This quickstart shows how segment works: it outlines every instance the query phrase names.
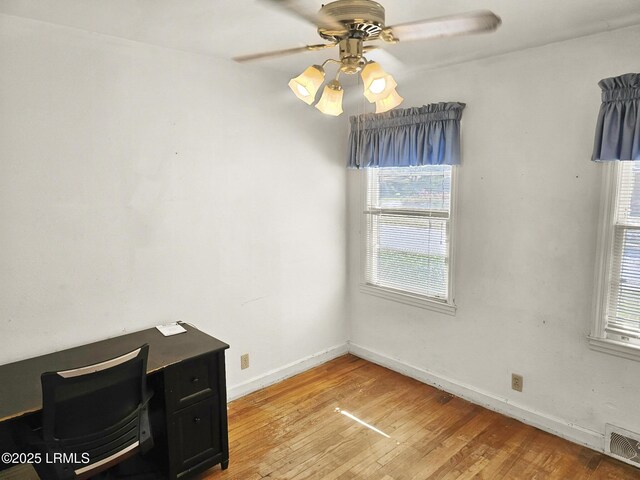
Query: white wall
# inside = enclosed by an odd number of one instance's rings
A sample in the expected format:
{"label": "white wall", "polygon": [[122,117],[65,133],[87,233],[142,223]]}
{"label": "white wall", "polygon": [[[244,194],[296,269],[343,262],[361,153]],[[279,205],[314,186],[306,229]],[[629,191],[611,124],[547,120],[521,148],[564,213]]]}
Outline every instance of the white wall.
{"label": "white wall", "polygon": [[[589,162],[601,92],[596,84],[602,78],[639,70],[640,27],[634,27],[424,73],[398,87],[407,107],[442,101],[459,101],[467,103],[462,122],[463,163],[460,169],[456,285],[457,316],[453,317],[363,294],[358,291],[358,249],[359,245],[358,172],[350,172],[350,338],[355,351],[486,404],[597,448],[601,447],[605,421],[640,432],[638,408],[640,363],[589,350],[586,337],[590,330],[602,166]],[[511,371],[524,375],[524,393],[510,390]]]}
{"label": "white wall", "polygon": [[[342,151],[325,140],[343,130],[286,93],[286,76],[205,57],[0,14],[0,364],[176,320],[184,320],[229,343],[227,376],[230,387],[345,342],[345,174]],[[251,368],[240,372],[239,355],[246,352],[251,354]]]}

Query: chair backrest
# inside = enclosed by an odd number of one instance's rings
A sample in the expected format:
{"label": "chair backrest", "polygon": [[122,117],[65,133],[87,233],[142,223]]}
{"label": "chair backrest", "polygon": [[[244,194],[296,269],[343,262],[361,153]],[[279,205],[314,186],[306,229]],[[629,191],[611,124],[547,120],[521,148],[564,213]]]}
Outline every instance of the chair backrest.
{"label": "chair backrest", "polygon": [[[121,452],[129,451],[140,446],[143,441],[150,438],[148,421],[146,375],[148,351],[148,344],[115,358],[96,364],[65,371],[43,373],[41,377],[43,398],[42,425],[42,437],[47,450],[64,454],[78,460],[68,462],[75,469],[85,471],[92,465],[112,461]],[[82,456],[88,454],[89,460]]]}

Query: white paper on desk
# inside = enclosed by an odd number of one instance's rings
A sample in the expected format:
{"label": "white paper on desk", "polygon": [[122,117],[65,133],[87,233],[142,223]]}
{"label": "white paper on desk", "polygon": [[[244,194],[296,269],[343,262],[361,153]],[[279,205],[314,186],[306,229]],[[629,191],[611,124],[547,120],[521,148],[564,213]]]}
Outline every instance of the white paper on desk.
{"label": "white paper on desk", "polygon": [[186,332],[186,329],[177,323],[172,324],[156,326],[157,329],[165,336],[170,336]]}

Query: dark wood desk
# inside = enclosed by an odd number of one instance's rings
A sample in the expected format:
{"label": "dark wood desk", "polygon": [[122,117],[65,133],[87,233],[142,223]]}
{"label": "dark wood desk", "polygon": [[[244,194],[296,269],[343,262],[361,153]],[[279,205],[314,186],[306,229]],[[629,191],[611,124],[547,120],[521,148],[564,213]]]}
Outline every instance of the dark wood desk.
{"label": "dark wood desk", "polygon": [[0,422],[7,424],[18,421],[23,417],[40,411],[42,407],[40,375],[44,372],[65,370],[95,363],[115,357],[139,347],[145,343],[149,345],[148,370],[149,382],[155,393],[152,405],[156,417],[162,419],[161,425],[155,425],[154,432],[159,458],[169,459],[166,468],[169,479],[186,478],[218,464],[227,469],[229,459],[226,396],[225,360],[224,351],[230,346],[187,324],[181,324],[188,332],[168,337],[163,336],[157,329],[153,328],[50,354],[0,366]]}

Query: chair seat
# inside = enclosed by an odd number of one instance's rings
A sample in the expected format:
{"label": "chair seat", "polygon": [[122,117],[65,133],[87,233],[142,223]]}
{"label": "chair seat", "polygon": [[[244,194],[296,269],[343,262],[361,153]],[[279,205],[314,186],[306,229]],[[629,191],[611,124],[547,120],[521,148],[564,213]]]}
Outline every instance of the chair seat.
{"label": "chair seat", "polygon": [[6,470],[0,471],[0,480],[40,480],[40,478],[34,469],[31,464],[20,464]]}

